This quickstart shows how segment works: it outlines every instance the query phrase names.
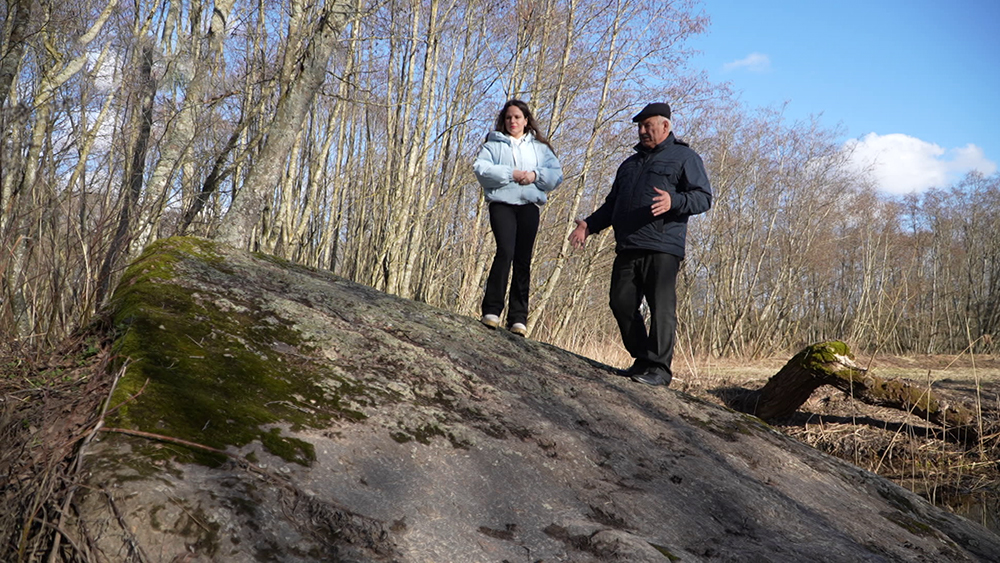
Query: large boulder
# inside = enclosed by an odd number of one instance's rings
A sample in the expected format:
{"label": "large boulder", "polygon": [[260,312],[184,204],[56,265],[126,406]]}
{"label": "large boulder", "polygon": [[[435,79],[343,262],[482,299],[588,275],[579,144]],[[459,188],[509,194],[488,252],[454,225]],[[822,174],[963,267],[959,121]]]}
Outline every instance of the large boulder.
{"label": "large boulder", "polygon": [[78,521],[65,524],[69,542],[89,546],[106,561],[204,561],[593,562],[723,562],[1000,561],[1000,538],[978,525],[941,510],[891,482],[790,439],[756,419],[669,389],[640,386],[606,366],[552,346],[483,327],[477,320],[385,294],[332,275],[195,239],[174,237],[155,244],[126,271],[110,306],[122,368],[99,438],[86,445],[87,484],[77,494]]}

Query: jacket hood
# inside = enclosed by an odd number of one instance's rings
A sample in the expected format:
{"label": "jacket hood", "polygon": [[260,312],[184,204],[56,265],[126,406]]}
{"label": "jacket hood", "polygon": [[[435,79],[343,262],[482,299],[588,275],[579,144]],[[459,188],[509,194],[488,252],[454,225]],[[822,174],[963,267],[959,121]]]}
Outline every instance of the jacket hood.
{"label": "jacket hood", "polygon": [[[487,141],[496,141],[505,143],[509,145],[513,143],[512,137],[500,131],[494,131],[489,132],[487,136]],[[525,134],[524,139],[525,140],[521,142],[532,140],[534,139],[533,134],[529,132]]]}

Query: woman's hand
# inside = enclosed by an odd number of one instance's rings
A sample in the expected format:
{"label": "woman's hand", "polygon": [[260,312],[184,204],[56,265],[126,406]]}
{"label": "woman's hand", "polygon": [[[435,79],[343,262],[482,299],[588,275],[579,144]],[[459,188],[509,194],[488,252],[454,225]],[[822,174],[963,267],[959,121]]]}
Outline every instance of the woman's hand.
{"label": "woman's hand", "polygon": [[537,174],[533,171],[524,171],[515,169],[512,174],[513,180],[517,183],[521,185],[527,185],[533,183],[537,179]]}

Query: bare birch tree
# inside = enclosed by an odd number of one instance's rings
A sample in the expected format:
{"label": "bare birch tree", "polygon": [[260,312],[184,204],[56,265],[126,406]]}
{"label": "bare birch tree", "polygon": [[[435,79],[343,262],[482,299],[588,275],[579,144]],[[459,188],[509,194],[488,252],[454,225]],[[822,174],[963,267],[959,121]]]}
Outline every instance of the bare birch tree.
{"label": "bare birch tree", "polygon": [[217,239],[233,246],[245,247],[251,242],[253,231],[268,204],[268,192],[276,186],[287,164],[287,157],[316,96],[326,77],[327,69],[341,30],[352,15],[352,4],[345,0],[328,0],[321,4],[315,18],[303,36],[304,49],[294,66],[294,74],[288,77],[266,134],[266,139],[238,194],[234,199]]}
{"label": "bare birch tree", "polygon": [[74,4],[10,0],[0,5],[0,274],[0,329],[15,342],[50,342],[87,320],[114,286],[118,273],[144,245],[158,237],[190,232],[269,253],[469,315],[476,315],[493,244],[482,194],[470,167],[503,101],[517,95],[531,104],[557,149],[567,180],[543,208],[533,268],[531,336],[578,350],[613,355],[620,348],[606,293],[614,239],[600,236],[582,253],[568,251],[566,237],[574,219],[599,205],[619,164],[635,144],[631,113],[653,99],[667,99],[675,107],[677,131],[705,157],[716,193],[714,209],[690,225],[689,250],[679,282],[679,335],[686,354],[745,356],[784,353],[826,338],[848,339],[856,350],[921,351],[996,350],[1000,320],[997,176],[976,176],[901,201],[879,194],[872,178],[847,166],[846,154],[816,122],[786,123],[778,110],[746,108],[729,91],[686,66],[690,55],[684,43],[708,23],[693,3],[644,0],[430,0],[279,2],[157,0],[128,4],[76,0]]}

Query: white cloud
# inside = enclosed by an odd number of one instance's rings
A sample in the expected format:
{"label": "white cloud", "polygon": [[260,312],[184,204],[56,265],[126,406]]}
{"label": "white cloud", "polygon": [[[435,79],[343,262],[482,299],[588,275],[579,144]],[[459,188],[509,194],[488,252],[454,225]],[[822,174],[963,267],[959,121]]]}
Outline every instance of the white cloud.
{"label": "white cloud", "polygon": [[967,173],[976,170],[988,176],[997,171],[997,164],[987,159],[980,148],[972,144],[959,148],[949,149],[903,134],[879,135],[875,133],[870,133],[859,139],[853,139],[845,143],[845,149],[852,151],[852,163],[859,170],[870,169],[880,190],[892,194],[902,194],[925,191],[930,188],[948,188]]}
{"label": "white cloud", "polygon": [[766,72],[770,70],[770,60],[768,56],[761,53],[755,52],[742,59],[724,64],[723,69],[728,72],[729,71],[745,69],[750,72]]}

